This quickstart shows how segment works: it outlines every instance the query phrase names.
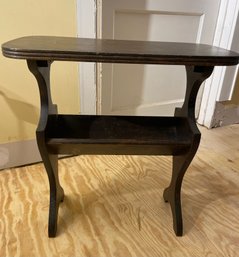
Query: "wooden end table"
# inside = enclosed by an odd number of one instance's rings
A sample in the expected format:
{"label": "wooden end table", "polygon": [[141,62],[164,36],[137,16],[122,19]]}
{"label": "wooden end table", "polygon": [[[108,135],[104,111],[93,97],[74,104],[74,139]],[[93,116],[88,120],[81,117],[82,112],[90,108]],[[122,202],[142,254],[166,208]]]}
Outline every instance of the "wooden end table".
{"label": "wooden end table", "polygon": [[[197,93],[202,82],[212,74],[214,66],[220,66],[237,65],[239,60],[239,54],[231,51],[207,45],[183,43],[157,42],[93,39],[40,36],[29,36],[10,41],[2,45],[3,55],[7,57],[26,60],[29,69],[35,77],[38,83],[40,93],[41,107],[40,119],[36,132],[36,136],[39,149],[48,176],[50,187],[50,199],[48,233],[50,237],[55,237],[57,229],[57,220],[59,204],[64,199],[64,193],[58,178],[58,154],[104,154],[147,155],[173,155],[173,168],[171,182],[164,192],[163,196],[165,201],[170,203],[173,219],[173,226],[177,236],[182,236],[183,228],[180,193],[183,177],[197,150],[200,142],[200,133],[196,125],[195,116],[195,104]],[[50,89],[50,66],[53,61],[66,61],[89,62],[147,64],[182,65],[186,66],[187,84],[184,105],[180,108],[176,108],[174,117],[112,116],[82,115],[66,115],[58,114],[56,105],[52,104]]]}

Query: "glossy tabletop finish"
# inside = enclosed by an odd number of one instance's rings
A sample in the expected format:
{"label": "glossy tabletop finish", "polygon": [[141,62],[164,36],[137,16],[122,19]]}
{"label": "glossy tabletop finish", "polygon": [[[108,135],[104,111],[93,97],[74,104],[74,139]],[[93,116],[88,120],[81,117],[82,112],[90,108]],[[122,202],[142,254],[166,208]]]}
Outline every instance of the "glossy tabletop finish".
{"label": "glossy tabletop finish", "polygon": [[7,57],[21,59],[48,60],[82,61],[97,62],[128,63],[161,64],[213,66],[235,65],[238,64],[239,54],[237,53],[220,48],[203,44],[160,42],[134,41],[124,40],[93,39],[81,38],[60,37],[46,36],[30,36],[16,39],[5,43],[2,46],[3,55]]}

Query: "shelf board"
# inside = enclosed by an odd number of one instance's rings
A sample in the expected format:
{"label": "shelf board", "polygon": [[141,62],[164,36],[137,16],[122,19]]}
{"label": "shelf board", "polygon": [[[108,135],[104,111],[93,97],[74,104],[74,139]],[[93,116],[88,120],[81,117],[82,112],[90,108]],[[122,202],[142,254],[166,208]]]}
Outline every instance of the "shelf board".
{"label": "shelf board", "polygon": [[58,115],[53,119],[49,119],[49,123],[47,127],[47,145],[50,152],[55,153],[67,154],[71,153],[78,154],[153,154],[173,154],[188,149],[191,144],[189,127],[186,118],[164,117],[121,116],[108,116],[86,115]]}

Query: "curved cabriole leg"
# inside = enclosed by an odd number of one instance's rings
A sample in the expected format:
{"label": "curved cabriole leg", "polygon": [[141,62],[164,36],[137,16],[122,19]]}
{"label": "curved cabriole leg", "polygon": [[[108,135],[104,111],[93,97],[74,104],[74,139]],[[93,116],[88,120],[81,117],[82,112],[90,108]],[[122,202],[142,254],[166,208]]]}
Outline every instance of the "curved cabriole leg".
{"label": "curved cabriole leg", "polygon": [[54,118],[57,113],[57,106],[52,104],[50,89],[50,62],[46,61],[42,61],[28,60],[28,67],[35,77],[38,83],[40,95],[41,105],[41,110],[39,122],[36,132],[36,136],[39,150],[47,173],[49,181],[50,189],[50,201],[49,214],[48,233],[49,237],[55,237],[57,229],[57,224],[58,210],[60,202],[63,201],[64,196],[64,192],[59,182],[58,173],[58,156],[54,154],[49,154],[46,144],[47,126],[49,119]]}
{"label": "curved cabriole leg", "polygon": [[182,236],[183,232],[183,222],[182,218],[181,201],[181,187],[184,175],[194,156],[197,150],[197,148],[199,144],[200,138],[199,138],[197,144],[195,141],[194,148],[196,149],[189,151],[189,153],[188,154],[176,156],[173,156],[173,173],[170,185],[169,187],[165,189],[164,194],[163,196],[165,201],[170,203],[173,219],[173,227],[176,235],[178,236]]}
{"label": "curved cabriole leg", "polygon": [[200,141],[201,136],[200,132],[197,127],[195,117],[195,107],[196,97],[201,84],[206,79],[210,76],[214,68],[210,66],[186,66],[187,80],[187,86],[185,98],[182,108],[176,108],[175,113],[175,117],[183,117],[187,118],[189,127],[191,132],[189,136],[191,140],[191,146],[186,153],[181,154],[173,156],[173,169],[171,181],[169,187],[165,189],[163,196],[165,201],[170,203],[173,219],[173,225],[176,236],[182,236],[183,232],[183,226],[181,204],[181,187],[184,175],[187,169],[194,157],[197,151]]}

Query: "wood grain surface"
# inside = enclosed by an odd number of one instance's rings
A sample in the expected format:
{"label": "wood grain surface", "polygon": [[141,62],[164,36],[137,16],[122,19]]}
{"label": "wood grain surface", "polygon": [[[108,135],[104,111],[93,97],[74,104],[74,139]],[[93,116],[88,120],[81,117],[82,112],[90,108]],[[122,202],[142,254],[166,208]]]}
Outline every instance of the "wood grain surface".
{"label": "wood grain surface", "polygon": [[239,58],[239,53],[238,53],[221,48],[209,45],[192,43],[143,41],[100,39],[61,37],[49,36],[28,36],[26,37],[18,38],[2,44],[2,52],[5,57],[20,59],[47,60],[58,60],[100,62],[127,63],[159,64],[184,65],[213,66],[217,65],[221,66],[228,65],[237,65]]}
{"label": "wood grain surface", "polygon": [[65,190],[66,196],[64,203],[60,206],[57,237],[52,239],[47,238],[48,204],[48,184],[46,175],[42,164],[0,171],[0,257],[25,256],[114,256],[119,257],[138,256],[238,256],[239,244],[239,125],[210,130],[202,129],[202,144],[185,177],[182,193],[182,201],[184,221],[184,236],[180,238],[175,237],[172,226],[172,219],[169,205],[162,200],[163,189],[168,185],[171,174],[171,157],[143,156],[81,156],[59,160],[59,167],[60,179]]}

